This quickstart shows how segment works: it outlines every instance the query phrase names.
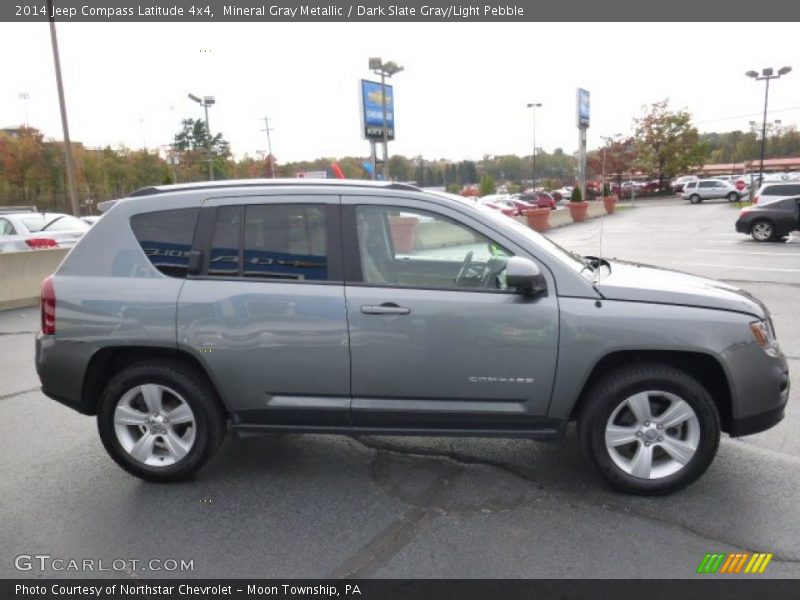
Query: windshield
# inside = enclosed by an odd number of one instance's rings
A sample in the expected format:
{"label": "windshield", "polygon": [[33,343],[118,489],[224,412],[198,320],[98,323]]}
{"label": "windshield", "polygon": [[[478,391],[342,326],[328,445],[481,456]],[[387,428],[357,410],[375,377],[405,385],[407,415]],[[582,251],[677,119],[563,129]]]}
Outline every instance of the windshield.
{"label": "windshield", "polygon": [[53,213],[37,213],[18,217],[27,230],[32,233],[47,231],[84,231],[90,228],[88,224],[73,216]]}
{"label": "windshield", "polygon": [[493,221],[501,225],[512,228],[542,249],[555,259],[583,275],[591,281],[594,277],[594,269],[591,264],[576,253],[567,250],[536,231],[514,219],[470,199],[453,194],[442,192],[428,192],[434,195],[458,201],[474,208]]}

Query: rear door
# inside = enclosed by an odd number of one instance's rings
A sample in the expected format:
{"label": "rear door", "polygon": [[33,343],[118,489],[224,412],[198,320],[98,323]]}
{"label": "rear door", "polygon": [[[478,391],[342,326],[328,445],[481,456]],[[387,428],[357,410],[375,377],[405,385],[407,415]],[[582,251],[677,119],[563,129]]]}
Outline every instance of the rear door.
{"label": "rear door", "polygon": [[200,272],[188,276],[178,302],[178,342],[206,365],[238,425],[302,424],[311,428],[322,425],[343,426],[349,424],[350,368],[341,257],[338,196],[287,194],[256,197],[212,199],[203,204],[193,251]]}
{"label": "rear door", "polygon": [[526,253],[481,223],[448,208],[416,200],[343,197],[347,309],[351,340],[352,404],[353,424],[361,426],[414,428],[525,429],[540,424],[548,406],[557,361],[558,305],[554,282],[549,272],[540,264],[548,279],[548,292],[532,299],[505,288],[504,271],[508,257]]}

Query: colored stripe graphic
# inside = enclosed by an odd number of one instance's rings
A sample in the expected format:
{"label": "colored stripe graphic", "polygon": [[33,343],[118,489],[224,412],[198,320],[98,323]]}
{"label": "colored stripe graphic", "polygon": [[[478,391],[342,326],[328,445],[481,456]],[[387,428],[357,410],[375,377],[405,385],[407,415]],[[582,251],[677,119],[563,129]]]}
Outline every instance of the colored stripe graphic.
{"label": "colored stripe graphic", "polygon": [[759,574],[763,573],[774,555],[773,553],[745,553],[706,553],[698,567],[696,572],[702,574],[739,574],[744,567],[743,573],[750,574]]}

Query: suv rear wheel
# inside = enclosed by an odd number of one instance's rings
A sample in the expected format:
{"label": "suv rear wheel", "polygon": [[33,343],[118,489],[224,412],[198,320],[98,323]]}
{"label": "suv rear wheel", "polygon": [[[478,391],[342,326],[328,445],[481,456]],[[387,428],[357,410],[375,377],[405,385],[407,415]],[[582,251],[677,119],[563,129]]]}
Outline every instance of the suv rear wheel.
{"label": "suv rear wheel", "polygon": [[692,204],[697,204],[701,202],[703,202],[702,201],[701,197],[697,194],[694,194],[690,195],[689,200]]}
{"label": "suv rear wheel", "polygon": [[739,194],[736,192],[730,192],[726,197],[729,202],[734,202],[739,200],[740,198]]}
{"label": "suv rear wheel", "polygon": [[203,376],[194,369],[177,363],[167,362],[143,362],[128,367],[112,378],[101,396],[98,418],[98,427],[101,439],[110,456],[125,470],[145,480],[161,482],[176,481],[191,477],[209,459],[220,444],[224,436],[227,420],[213,389]]}
{"label": "suv rear wheel", "polygon": [[578,422],[578,434],[583,452],[610,484],[620,491],[643,495],[659,495],[671,493],[691,483],[704,473],[716,454],[720,436],[720,422],[718,412],[710,395],[697,381],[682,371],[666,365],[652,363],[629,366],[615,370],[592,387]]}

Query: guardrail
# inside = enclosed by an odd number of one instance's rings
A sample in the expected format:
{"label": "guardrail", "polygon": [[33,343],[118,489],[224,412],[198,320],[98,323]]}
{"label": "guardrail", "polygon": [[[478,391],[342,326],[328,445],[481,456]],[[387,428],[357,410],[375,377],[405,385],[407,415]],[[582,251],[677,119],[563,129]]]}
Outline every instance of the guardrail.
{"label": "guardrail", "polygon": [[65,248],[58,249],[36,250],[18,252],[0,253],[0,310],[28,306],[36,306],[39,301],[42,280],[55,271],[69,250]]}

